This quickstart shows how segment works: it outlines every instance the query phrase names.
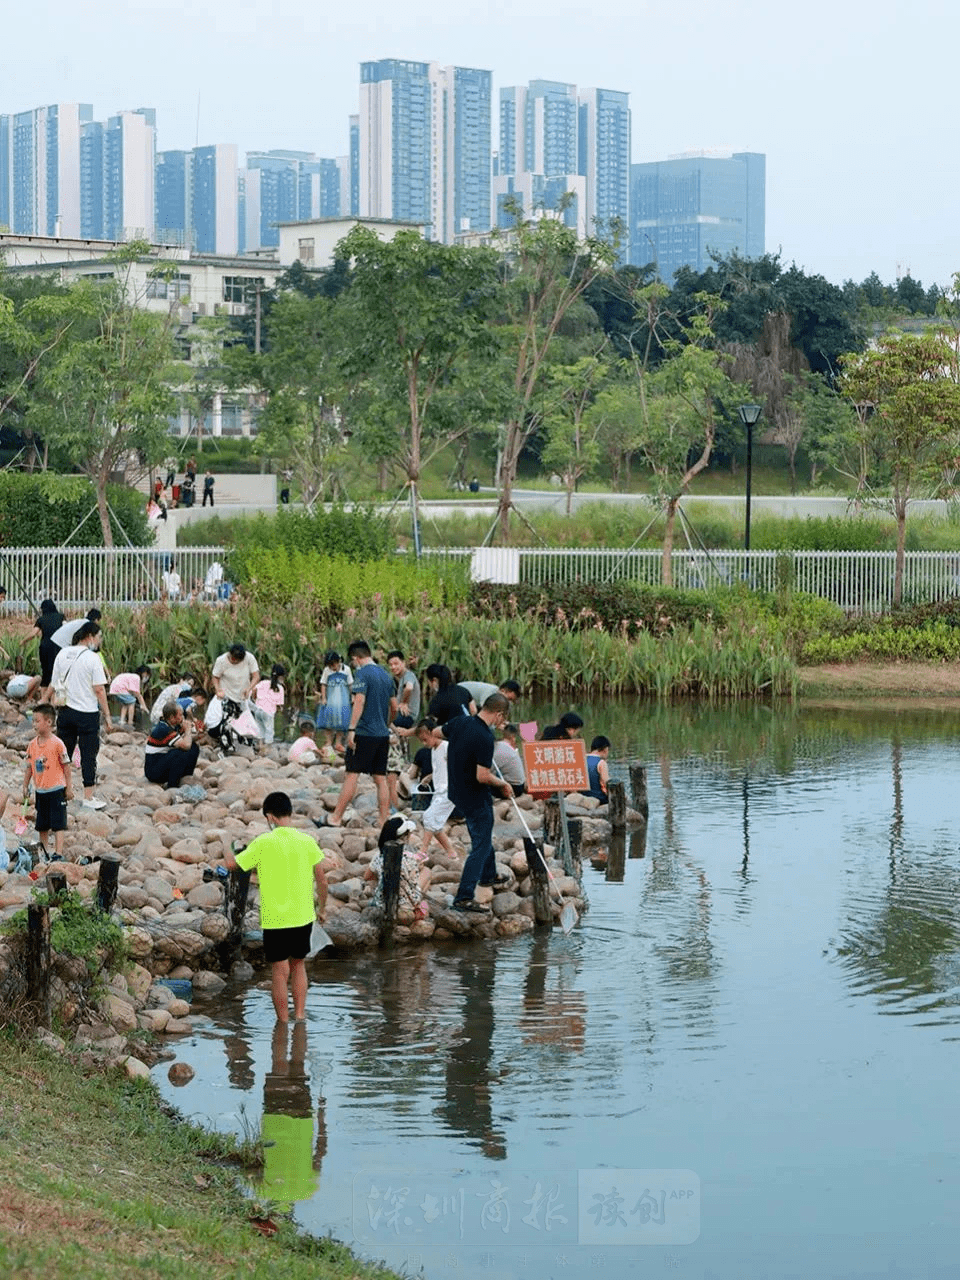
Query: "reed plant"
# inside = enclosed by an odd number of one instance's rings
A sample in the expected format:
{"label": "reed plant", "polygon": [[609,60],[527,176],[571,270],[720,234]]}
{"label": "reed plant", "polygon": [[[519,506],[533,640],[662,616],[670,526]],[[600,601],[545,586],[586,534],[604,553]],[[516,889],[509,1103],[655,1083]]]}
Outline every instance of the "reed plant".
{"label": "reed plant", "polygon": [[381,661],[392,647],[403,651],[413,669],[421,671],[432,661],[442,661],[463,678],[516,678],[525,689],[556,697],[630,694],[662,699],[680,697],[715,699],[793,694],[797,669],[790,649],[773,616],[735,617],[719,628],[700,621],[661,635],[563,629],[530,617],[476,618],[464,603],[442,609],[422,600],[407,608],[386,608],[377,600],[344,611],[337,621],[329,621],[320,605],[293,610],[254,601],[173,609],[162,604],[139,610],[112,610],[106,620],[105,656],[114,669],[131,669],[143,661],[152,667],[157,688],[187,670],[208,685],[214,658],[239,639],[256,655],[264,672],[277,660],[287,667],[288,702],[309,705],[316,692],[327,649],[343,652],[352,639],[366,638]]}

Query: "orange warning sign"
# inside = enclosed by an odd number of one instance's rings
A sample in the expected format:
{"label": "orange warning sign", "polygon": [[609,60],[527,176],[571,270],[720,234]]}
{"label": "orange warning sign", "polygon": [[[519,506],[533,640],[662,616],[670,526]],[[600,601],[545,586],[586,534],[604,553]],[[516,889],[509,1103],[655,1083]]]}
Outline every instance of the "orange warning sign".
{"label": "orange warning sign", "polygon": [[547,795],[558,792],[588,791],[590,786],[586,760],[586,747],[582,740],[568,739],[542,742],[523,743],[523,753],[528,792],[534,795]]}

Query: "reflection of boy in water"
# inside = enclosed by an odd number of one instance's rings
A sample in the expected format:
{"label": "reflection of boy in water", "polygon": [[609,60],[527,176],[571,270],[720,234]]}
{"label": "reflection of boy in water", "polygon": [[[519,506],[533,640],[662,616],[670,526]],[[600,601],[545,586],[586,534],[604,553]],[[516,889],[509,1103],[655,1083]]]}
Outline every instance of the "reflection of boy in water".
{"label": "reflection of boy in water", "polygon": [[261,1189],[264,1196],[286,1211],[296,1202],[309,1199],[318,1188],[320,1167],[327,1145],[323,1099],[318,1100],[318,1130],[315,1150],[313,1141],[314,1127],[311,1093],[305,1067],[306,1026],[303,1022],[293,1024],[289,1059],[287,1055],[288,1023],[278,1022],[273,1031],[271,1070],[264,1079],[262,1130],[264,1165]]}

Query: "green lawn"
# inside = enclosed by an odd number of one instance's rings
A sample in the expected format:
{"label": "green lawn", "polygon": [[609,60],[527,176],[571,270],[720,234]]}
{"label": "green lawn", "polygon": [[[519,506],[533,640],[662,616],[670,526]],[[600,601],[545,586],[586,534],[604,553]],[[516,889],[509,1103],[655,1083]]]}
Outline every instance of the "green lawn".
{"label": "green lawn", "polygon": [[[164,1111],[152,1086],[116,1075],[86,1077],[77,1065],[2,1032],[0,1046],[5,1068],[0,1100],[0,1152],[6,1153],[0,1178],[0,1276],[34,1280],[244,1280],[388,1280],[394,1273],[360,1264],[342,1244],[298,1236],[290,1223],[239,1193],[236,1145],[176,1120]],[[278,1229],[265,1236],[250,1221],[257,1216]]]}

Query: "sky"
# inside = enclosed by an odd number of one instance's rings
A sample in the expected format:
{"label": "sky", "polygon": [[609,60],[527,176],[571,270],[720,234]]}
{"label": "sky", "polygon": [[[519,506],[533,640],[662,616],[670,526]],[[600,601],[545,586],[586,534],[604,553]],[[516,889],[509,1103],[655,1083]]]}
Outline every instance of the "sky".
{"label": "sky", "polygon": [[952,65],[960,31],[960,7],[945,0],[808,0],[800,6],[760,5],[757,0],[607,1],[595,7],[584,0],[493,0],[478,6],[423,0],[372,0],[335,6],[328,0],[248,0],[151,3],[146,0],[102,0],[95,6],[49,0],[40,5],[5,5],[0,39],[0,113],[57,102],[92,102],[96,118],[141,106],[157,107],[159,150],[230,141],[247,150],[289,147],[333,157],[347,152],[347,116],[357,111],[359,62],[390,57],[485,68],[493,72],[496,146],[498,88],[542,77],[631,93],[634,161],[648,161],[695,149],[753,150],[766,153],[766,248],[837,283],[877,272],[885,282],[908,272],[925,284],[948,284],[960,265],[960,182],[952,124],[956,109]]}

